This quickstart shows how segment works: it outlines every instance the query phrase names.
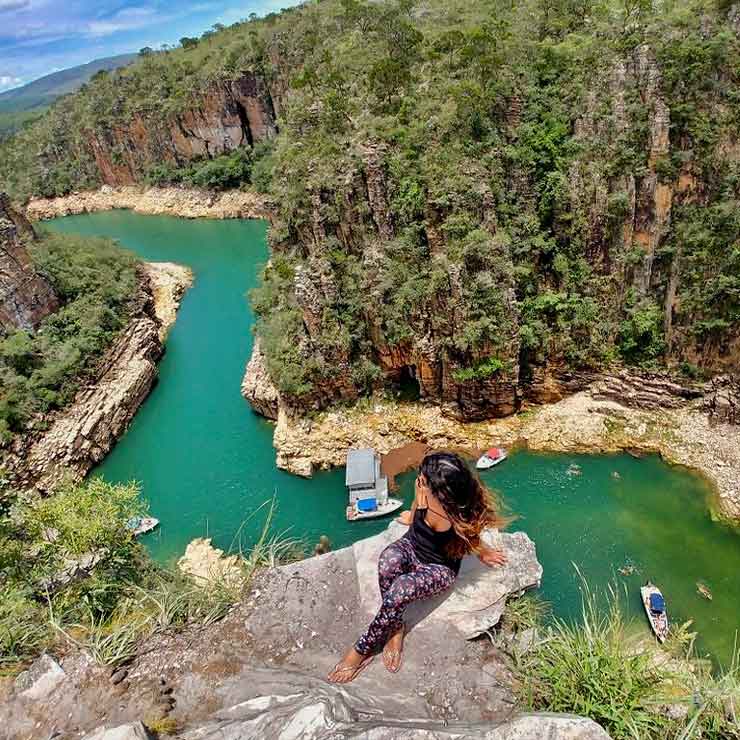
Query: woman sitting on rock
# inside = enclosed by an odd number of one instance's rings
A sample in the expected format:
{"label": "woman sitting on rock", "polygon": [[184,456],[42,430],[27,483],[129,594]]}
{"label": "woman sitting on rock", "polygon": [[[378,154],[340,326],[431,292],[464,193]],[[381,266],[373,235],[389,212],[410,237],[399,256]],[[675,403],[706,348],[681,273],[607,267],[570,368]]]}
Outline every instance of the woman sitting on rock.
{"label": "woman sitting on rock", "polygon": [[415,498],[411,511],[402,512],[398,520],[410,527],[401,538],[387,546],[380,555],[378,563],[379,583],[382,601],[379,611],[365,632],[329,674],[328,681],[335,683],[346,683],[353,680],[368,664],[376,653],[383,649],[382,660],[387,669],[394,673],[400,669],[404,635],[403,614],[408,604],[440,594],[451,587],[459,571],[461,558],[474,551],[483,563],[492,566],[500,566],[506,562],[504,552],[483,546],[480,536],[484,528],[500,526],[504,521],[497,514],[490,494],[459,456],[451,453],[432,453],[423,459],[415,485]]}

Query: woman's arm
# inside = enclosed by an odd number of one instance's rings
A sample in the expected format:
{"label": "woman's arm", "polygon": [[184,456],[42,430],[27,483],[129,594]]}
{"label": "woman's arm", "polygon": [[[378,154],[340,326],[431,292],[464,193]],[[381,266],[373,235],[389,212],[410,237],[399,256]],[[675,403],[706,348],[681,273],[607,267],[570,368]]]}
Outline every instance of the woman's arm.
{"label": "woman's arm", "polygon": [[482,545],[481,546],[477,553],[478,558],[486,565],[491,566],[503,566],[507,561],[507,557],[503,550],[499,550]]}
{"label": "woman's arm", "polygon": [[415,497],[410,510],[406,510],[401,512],[396,520],[405,525],[410,526],[413,521],[414,515],[417,508],[417,498]]}
{"label": "woman's arm", "polygon": [[418,476],[415,482],[415,497],[410,510],[402,511],[397,518],[397,521],[405,525],[410,526],[413,520],[416,509],[421,505],[423,508],[426,504],[426,497],[420,487]]}

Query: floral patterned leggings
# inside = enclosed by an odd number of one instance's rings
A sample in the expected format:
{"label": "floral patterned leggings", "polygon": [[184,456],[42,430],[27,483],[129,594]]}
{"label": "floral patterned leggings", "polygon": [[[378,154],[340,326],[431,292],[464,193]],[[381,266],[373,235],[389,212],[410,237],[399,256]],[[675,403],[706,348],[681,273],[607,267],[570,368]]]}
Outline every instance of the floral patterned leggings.
{"label": "floral patterned leggings", "polygon": [[453,584],[457,574],[451,568],[444,565],[422,563],[416,554],[410,541],[406,538],[402,538],[387,546],[382,552],[378,560],[379,583],[382,600],[380,609],[367,629],[356,643],[355,648],[361,655],[369,655],[381,650],[390,637],[396,633],[403,625],[403,614],[406,607],[412,602],[429,598],[446,590]]}

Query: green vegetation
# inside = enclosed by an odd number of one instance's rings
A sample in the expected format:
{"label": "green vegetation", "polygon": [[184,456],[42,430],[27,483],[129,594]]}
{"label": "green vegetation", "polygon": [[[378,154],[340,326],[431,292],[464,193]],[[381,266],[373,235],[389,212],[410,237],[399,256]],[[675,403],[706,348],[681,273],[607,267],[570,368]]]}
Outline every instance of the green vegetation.
{"label": "green vegetation", "polygon": [[500,371],[505,367],[505,363],[501,360],[494,357],[485,359],[472,367],[459,370],[453,373],[453,377],[459,382],[464,382],[470,380],[488,379]]}
{"label": "green vegetation", "polygon": [[147,174],[146,179],[149,184],[158,186],[175,185],[181,185],[216,190],[224,190],[237,188],[250,183],[252,179],[253,157],[251,149],[241,149],[235,150],[230,154],[191,163],[186,166],[180,167],[164,164],[153,167]]}
{"label": "green vegetation", "polygon": [[0,112],[0,143],[4,139],[9,138],[26,126],[41,117],[45,111],[45,107],[37,110],[27,111]]}
{"label": "green vegetation", "polygon": [[225,578],[201,582],[155,563],[125,525],[133,517],[145,515],[146,507],[135,484],[113,485],[95,478],[81,484],[64,484],[49,498],[18,497],[4,490],[5,507],[0,511],[0,582],[4,588],[0,606],[0,667],[11,667],[38,654],[42,649],[66,642],[85,648],[100,664],[116,665],[132,658],[141,640],[157,631],[179,629],[190,623],[208,624],[222,618],[239,597],[257,569],[302,557],[301,543],[267,536],[275,503],[267,508],[263,533],[252,549],[242,557],[243,579]]}
{"label": "green vegetation", "polygon": [[102,71],[103,73],[129,63],[134,57],[131,53],[118,56],[95,60],[86,64],[52,73],[25,85],[0,94],[0,141],[13,134],[42,115],[55,100],[61,96],[77,90],[92,77]]}
{"label": "green vegetation", "polygon": [[70,400],[88,372],[94,369],[95,361],[109,345],[115,335],[127,322],[132,299],[136,294],[136,259],[108,240],[82,238],[57,234],[45,233],[36,241],[27,245],[36,267],[51,283],[62,303],[61,308],[44,319],[36,332],[16,331],[0,339],[0,441],[7,441],[13,434],[23,430],[35,414],[61,407]]}
{"label": "green vegetation", "polygon": [[182,39],[180,47],[165,53],[143,50],[137,62],[122,70],[97,75],[80,94],[59,100],[47,114],[0,148],[0,177],[18,198],[58,194],[101,183],[91,144],[93,135],[116,164],[136,148],[135,137],[124,134],[130,123],[166,138],[207,95],[245,77],[280,112],[278,138],[264,151],[244,149],[203,162],[173,161],[168,141],[158,139],[131,165],[142,180],[222,189],[250,183],[271,197],[278,211],[270,237],[273,254],[289,265],[296,280],[265,271],[265,283],[254,295],[260,334],[271,372],[283,392],[298,399],[330,391],[341,366],[360,392],[379,384],[378,345],[402,348],[432,336],[434,359],[462,378],[494,356],[528,377],[544,365],[570,370],[597,369],[618,361],[651,368],[688,363],[706,371],[723,365],[738,331],[738,210],[740,175],[735,141],[740,121],[740,42],[723,5],[707,0],[654,4],[621,0],[552,3],[547,0],[448,2],[324,0]]}
{"label": "green vegetation", "polygon": [[[596,594],[584,583],[581,621],[572,623],[556,619],[543,620],[543,609],[518,606],[513,611],[520,617],[505,628],[520,632],[532,628],[537,632],[528,649],[515,649],[512,653],[521,701],[533,710],[571,713],[590,717],[606,729],[614,740],[680,740],[703,739],[729,740],[740,737],[737,712],[740,699],[740,652],[730,665],[714,673],[693,655],[693,637],[688,624],[675,628],[666,646],[673,654],[660,650],[652,640],[640,639],[623,619],[617,588],[610,588],[606,594]],[[675,708],[670,715],[665,708],[670,706]]]}

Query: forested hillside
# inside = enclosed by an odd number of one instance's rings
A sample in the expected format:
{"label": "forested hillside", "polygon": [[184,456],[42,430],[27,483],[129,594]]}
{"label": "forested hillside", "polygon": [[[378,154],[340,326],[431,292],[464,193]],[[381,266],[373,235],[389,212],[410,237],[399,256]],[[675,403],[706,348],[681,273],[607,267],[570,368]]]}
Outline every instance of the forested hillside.
{"label": "forested hillside", "polygon": [[127,70],[97,77],[81,94],[67,98],[0,151],[0,177],[17,197],[62,194],[72,189],[147,181],[230,187],[251,182],[275,203],[270,240],[274,256],[254,297],[268,370],[288,402],[303,409],[351,398],[379,384],[417,377],[422,395],[440,400],[450,412],[469,418],[510,413],[524,397],[555,398],[589,372],[620,362],[656,369],[668,366],[691,377],[737,367],[740,362],[740,84],[740,9],[727,3],[630,0],[476,0],[467,2],[326,0],[189,39],[169,54],[146,55]]}
{"label": "forested hillside", "polygon": [[60,96],[76,91],[94,75],[102,70],[107,72],[129,63],[137,56],[133,54],[125,54],[96,60],[82,65],[52,73],[19,87],[0,93],[0,139],[14,133],[27,123],[39,117],[44,110]]}

